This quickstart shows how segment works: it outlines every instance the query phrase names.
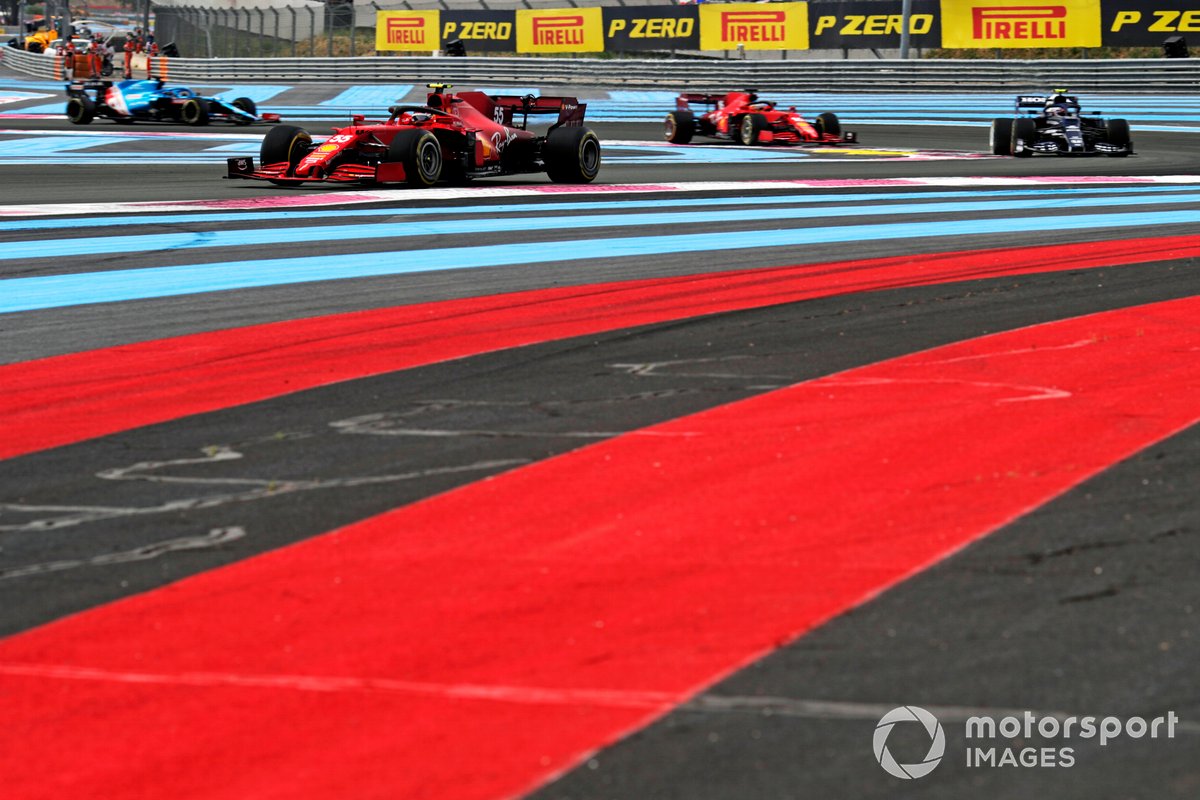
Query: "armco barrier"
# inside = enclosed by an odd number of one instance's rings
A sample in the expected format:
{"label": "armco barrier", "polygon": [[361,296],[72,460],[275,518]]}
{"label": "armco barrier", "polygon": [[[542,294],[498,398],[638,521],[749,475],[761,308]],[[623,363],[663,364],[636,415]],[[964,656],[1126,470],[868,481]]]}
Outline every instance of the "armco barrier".
{"label": "armco barrier", "polygon": [[[396,82],[415,83],[444,80],[467,86],[475,84],[557,85],[644,89],[725,90],[749,86],[762,91],[876,91],[897,92],[956,91],[969,92],[1018,91],[1063,86],[1079,92],[1200,92],[1200,59],[1038,60],[791,60],[516,58],[468,57],[366,57],[356,58],[165,59],[170,81],[209,83],[263,81],[354,83]],[[53,80],[53,58],[3,47],[3,64],[31,75]]]}

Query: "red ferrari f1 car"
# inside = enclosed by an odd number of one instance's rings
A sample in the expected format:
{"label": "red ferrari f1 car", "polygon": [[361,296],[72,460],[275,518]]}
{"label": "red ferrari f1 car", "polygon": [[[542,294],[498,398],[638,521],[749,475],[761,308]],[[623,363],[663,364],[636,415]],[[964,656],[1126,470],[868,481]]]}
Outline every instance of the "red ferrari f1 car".
{"label": "red ferrari f1 car", "polygon": [[[388,121],[368,124],[360,114],[352,117],[352,125],[338,129],[326,140],[315,143],[307,131],[293,126],[274,127],[263,140],[258,168],[250,157],[228,158],[227,177],[267,180],[282,186],[314,181],[378,183],[404,183],[416,187],[429,187],[440,181],[459,182],[486,176],[546,172],[552,181],[563,183],[586,183],[596,179],[601,163],[601,147],[596,134],[582,125],[586,106],[571,97],[491,96],[476,91],[449,93],[450,84],[431,84],[426,105],[399,105],[391,107]],[[529,115],[558,114],[558,119],[542,137],[527,129]]]}
{"label": "red ferrari f1 car", "polygon": [[[821,112],[811,124],[793,107],[786,110],[778,110],[773,103],[760,100],[755,92],[750,90],[723,94],[703,94],[683,93],[678,96],[675,111],[668,114],[665,121],[665,139],[675,144],[687,144],[695,135],[734,140],[744,145],[789,144],[841,144],[857,142],[857,135],[851,131],[843,131],[836,114]],[[709,109],[698,116],[691,108],[690,103],[704,103]]]}

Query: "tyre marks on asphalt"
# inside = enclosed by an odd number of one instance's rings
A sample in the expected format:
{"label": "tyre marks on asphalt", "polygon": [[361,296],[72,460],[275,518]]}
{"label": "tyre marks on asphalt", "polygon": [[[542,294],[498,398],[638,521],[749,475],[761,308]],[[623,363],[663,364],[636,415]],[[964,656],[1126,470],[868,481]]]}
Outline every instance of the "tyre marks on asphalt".
{"label": "tyre marks on asphalt", "polygon": [[[179,797],[289,794],[281,775],[359,795],[495,797],[531,788],[773,648],[878,593],[1137,451],[1193,424],[1200,415],[1195,296],[1012,330],[837,373],[650,427],[662,436],[619,436],[409,505],[294,546],[10,638],[0,646],[0,666],[16,693],[8,713],[16,741],[2,756],[27,768],[13,788],[19,796],[41,797],[43,775],[106,797],[135,796],[140,786],[111,771],[113,753],[141,753],[139,779]],[[166,741],[155,732],[164,724],[189,733]],[[273,720],[269,738],[256,732],[263,716]]]}
{"label": "tyre marks on asphalt", "polygon": [[317,386],[534,343],[734,310],[773,305],[838,294],[1191,257],[1200,254],[1200,236],[1107,241],[1057,247],[1052,261],[1038,247],[935,254],[916,262],[906,257],[764,269],[534,291],[400,307],[205,333],[0,366],[0,383],[9,389],[0,399],[0,413],[13,430],[0,441],[0,457],[8,458],[128,429],[256,401]]}

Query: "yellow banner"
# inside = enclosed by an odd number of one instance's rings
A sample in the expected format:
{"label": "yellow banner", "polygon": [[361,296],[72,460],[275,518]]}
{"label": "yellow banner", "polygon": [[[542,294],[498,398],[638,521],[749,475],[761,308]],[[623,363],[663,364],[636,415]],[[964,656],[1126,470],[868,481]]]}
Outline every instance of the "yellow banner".
{"label": "yellow banner", "polygon": [[1100,0],[1049,0],[1045,3],[1034,0],[941,0],[943,48],[1026,48],[1049,47],[1097,47],[1101,45],[1101,17]]}
{"label": "yellow banner", "polygon": [[376,51],[436,51],[440,48],[439,31],[439,13],[436,9],[427,11],[378,11],[376,18]]}
{"label": "yellow banner", "polygon": [[700,17],[700,49],[705,50],[734,50],[741,44],[746,49],[771,50],[808,49],[808,4],[804,2],[759,4],[755,3],[700,4],[698,8]]}
{"label": "yellow banner", "polygon": [[516,13],[517,53],[593,52],[602,52],[604,48],[603,21],[601,7],[546,10],[518,9]]}

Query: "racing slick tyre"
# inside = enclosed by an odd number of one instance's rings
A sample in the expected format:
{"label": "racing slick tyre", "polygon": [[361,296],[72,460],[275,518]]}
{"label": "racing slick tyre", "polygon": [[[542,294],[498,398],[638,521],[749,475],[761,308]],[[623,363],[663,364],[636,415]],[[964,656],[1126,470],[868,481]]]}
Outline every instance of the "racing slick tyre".
{"label": "racing slick tyre", "polygon": [[[311,136],[306,130],[293,126],[281,125],[270,129],[264,138],[260,151],[260,162],[263,166],[286,161],[289,165],[286,175],[291,174],[301,159],[309,152],[312,142]],[[285,186],[286,182],[272,181]]]}
{"label": "racing slick tyre", "polygon": [[180,111],[180,118],[185,124],[199,126],[207,125],[209,121],[209,115],[206,101],[200,98],[193,97],[187,99],[184,103]]}
{"label": "racing slick tyre", "polygon": [[[238,97],[231,102],[233,106],[253,116],[257,116],[257,110],[256,105],[251,99],[244,97]],[[235,118],[234,123],[240,125],[248,125],[252,124],[253,120],[239,118]]]}
{"label": "racing slick tyre", "polygon": [[826,112],[818,115],[815,122],[815,127],[818,133],[826,135],[841,136],[842,132],[840,121],[836,115],[830,112]]}
{"label": "racing slick tyre", "polygon": [[71,123],[79,125],[85,125],[90,123],[95,117],[95,105],[93,101],[86,97],[70,97],[67,103],[66,110],[66,116]]}
{"label": "racing slick tyre", "polygon": [[591,129],[584,127],[571,127],[569,128],[558,128],[550,132],[543,147],[543,160],[548,177],[555,183],[588,183],[594,180],[598,174],[601,163],[601,147],[598,137]]}
{"label": "racing slick tyre", "polygon": [[695,124],[693,114],[687,111],[677,111],[668,113],[665,119],[665,141],[676,144],[687,144],[692,140],[695,129]]}
{"label": "racing slick tyre", "polygon": [[1012,155],[1012,138],[1013,118],[995,118],[992,122],[990,132],[990,147],[993,154],[1003,156]]}
{"label": "racing slick tyre", "polygon": [[742,119],[737,130],[737,138],[740,144],[748,146],[758,144],[759,133],[767,127],[766,117],[761,114],[750,113],[745,115]]}
{"label": "racing slick tyre", "polygon": [[[1029,118],[1020,118],[1013,120],[1011,140],[1011,154],[1017,157],[1027,158],[1032,156],[1033,152],[1030,146],[1036,137],[1036,125],[1034,120]],[[1022,143],[1019,148],[1017,144],[1018,140]]]}
{"label": "racing slick tyre", "polygon": [[431,132],[415,129],[406,129],[398,132],[389,145],[387,159],[391,162],[400,162],[404,168],[406,183],[416,188],[424,188],[432,186],[440,179],[443,169],[443,158],[441,145]]}
{"label": "racing slick tyre", "polygon": [[1108,119],[1107,128],[1107,140],[1109,144],[1123,147],[1127,149],[1120,152],[1110,153],[1109,155],[1113,157],[1124,157],[1128,155],[1132,152],[1132,143],[1130,129],[1128,122],[1124,119]]}

